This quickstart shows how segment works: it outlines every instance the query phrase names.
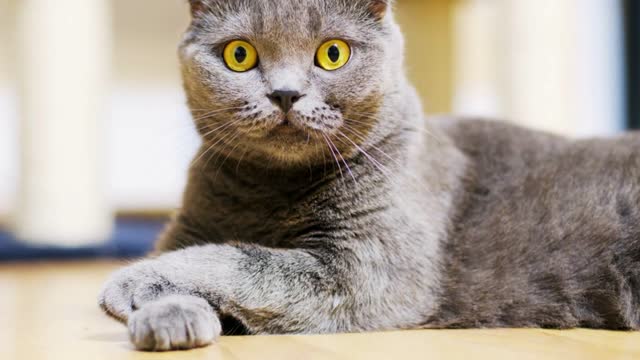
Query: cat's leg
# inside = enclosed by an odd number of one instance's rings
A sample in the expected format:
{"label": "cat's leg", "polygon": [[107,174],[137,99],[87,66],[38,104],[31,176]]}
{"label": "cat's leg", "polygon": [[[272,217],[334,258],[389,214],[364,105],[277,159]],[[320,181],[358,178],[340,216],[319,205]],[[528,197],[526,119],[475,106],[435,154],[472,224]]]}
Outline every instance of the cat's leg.
{"label": "cat's leg", "polygon": [[348,262],[344,251],[318,250],[276,250],[253,246],[210,245],[178,251],[135,264],[114,274],[100,296],[100,304],[107,313],[124,322],[128,322],[132,341],[141,350],[164,350],[196,347],[212,342],[220,332],[219,322],[215,316],[216,312],[237,318],[253,333],[318,333],[354,330],[353,318],[348,310],[349,298],[347,287]]}

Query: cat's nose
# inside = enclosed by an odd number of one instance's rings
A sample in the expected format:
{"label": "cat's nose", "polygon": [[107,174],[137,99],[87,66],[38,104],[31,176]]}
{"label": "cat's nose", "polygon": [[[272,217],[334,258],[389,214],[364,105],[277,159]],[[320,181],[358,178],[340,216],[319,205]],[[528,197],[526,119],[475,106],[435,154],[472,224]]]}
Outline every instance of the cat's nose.
{"label": "cat's nose", "polygon": [[273,102],[279,107],[286,113],[288,113],[296,102],[300,100],[304,96],[297,91],[287,90],[277,90],[272,93],[268,95],[272,102]]}

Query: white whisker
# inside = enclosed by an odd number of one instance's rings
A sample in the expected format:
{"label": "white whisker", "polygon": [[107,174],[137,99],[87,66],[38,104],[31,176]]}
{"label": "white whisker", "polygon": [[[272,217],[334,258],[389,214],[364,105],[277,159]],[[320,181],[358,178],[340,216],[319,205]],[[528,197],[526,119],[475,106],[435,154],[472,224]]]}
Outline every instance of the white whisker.
{"label": "white whisker", "polygon": [[[206,136],[212,135],[214,132],[219,131],[226,131],[225,134],[227,134],[231,132],[228,130],[230,126],[238,122],[240,120],[235,120],[237,121],[232,121],[227,123],[215,130],[210,132],[203,136],[206,142]],[[193,161],[192,161],[191,165],[192,167],[196,165],[198,161],[199,161],[221,141],[219,139],[218,141],[208,146],[208,148]]]}
{"label": "white whisker", "polygon": [[[231,143],[227,146],[231,146],[234,142],[234,140],[236,144],[228,153],[222,162],[218,167],[218,168],[214,177],[214,179],[217,179],[218,174],[226,162],[239,146],[242,143],[236,140],[240,137],[241,133],[236,133],[236,135],[228,142]],[[217,157],[216,160],[217,162]]]}
{"label": "white whisker", "polygon": [[[324,134],[322,134],[323,138],[324,138],[327,145],[335,161],[335,162],[338,166],[339,172],[344,183],[344,176],[340,163],[329,142],[329,141],[328,137]],[[335,166],[334,164],[334,168],[335,170]]]}
{"label": "white whisker", "polygon": [[357,184],[357,181],[352,171],[347,162],[341,153],[336,145],[332,142],[330,138],[328,138],[328,140],[331,144],[340,158],[341,158],[347,170],[355,183]]}

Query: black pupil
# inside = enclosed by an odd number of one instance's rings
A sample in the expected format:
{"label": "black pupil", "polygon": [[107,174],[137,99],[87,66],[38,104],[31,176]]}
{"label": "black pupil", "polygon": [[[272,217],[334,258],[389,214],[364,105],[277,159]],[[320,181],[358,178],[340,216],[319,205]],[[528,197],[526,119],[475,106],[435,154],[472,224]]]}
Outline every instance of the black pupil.
{"label": "black pupil", "polygon": [[247,56],[247,51],[244,47],[240,46],[236,48],[235,53],[234,55],[237,62],[241,64],[242,63],[246,60]]}
{"label": "black pupil", "polygon": [[338,61],[340,58],[340,50],[337,45],[332,45],[328,50],[328,55],[330,60],[334,63],[338,62]]}

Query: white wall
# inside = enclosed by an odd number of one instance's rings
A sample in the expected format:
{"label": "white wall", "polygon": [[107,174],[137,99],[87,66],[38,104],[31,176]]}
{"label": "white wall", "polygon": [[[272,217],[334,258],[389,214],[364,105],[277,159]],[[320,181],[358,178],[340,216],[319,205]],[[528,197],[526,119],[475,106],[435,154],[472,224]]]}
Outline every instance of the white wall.
{"label": "white wall", "polygon": [[17,170],[17,145],[15,135],[17,131],[17,126],[15,108],[15,94],[10,79],[11,78],[8,64],[10,53],[12,46],[10,29],[13,24],[9,9],[9,0],[0,0],[0,214],[7,212],[9,203],[13,201],[14,196]]}
{"label": "white wall", "polygon": [[13,204],[15,199],[18,169],[17,165],[18,159],[18,152],[17,148],[18,144],[16,135],[18,130],[17,115],[15,107],[16,99],[12,88],[6,87],[0,87],[0,214],[7,214],[11,204]]}
{"label": "white wall", "polygon": [[108,127],[110,194],[118,210],[167,209],[173,208],[178,204],[186,179],[188,165],[199,144],[199,140],[192,128],[188,111],[184,105],[183,94],[179,88],[166,87],[157,89],[139,88],[121,88],[115,91],[111,99],[111,107],[110,122]]}
{"label": "white wall", "polygon": [[614,134],[625,127],[623,24],[621,1],[615,0],[499,0],[504,2],[504,16],[509,29],[507,42],[508,50],[506,66],[509,70],[505,96],[509,105],[508,115],[519,123],[559,133],[583,137]]}
{"label": "white wall", "polygon": [[526,126],[571,136],[584,137],[613,134],[622,130],[625,125],[623,27],[622,7],[620,0],[460,0],[455,12],[457,41],[456,68],[457,81],[455,109],[457,113],[500,117]]}
{"label": "white wall", "polygon": [[[102,126],[107,142],[108,196],[114,208],[121,210],[135,210],[172,208],[178,204],[185,178],[187,166],[199,142],[193,131],[181,88],[176,51],[176,46],[188,20],[186,1],[178,0],[163,1],[151,0],[112,0],[114,54],[111,60],[113,80],[110,94],[106,100],[107,110],[103,117]],[[15,203],[18,172],[17,161],[19,157],[18,144],[19,115],[17,111],[16,74],[18,60],[15,54],[16,47],[12,42],[15,37],[14,14],[19,0],[0,0],[0,218],[5,217]]]}

